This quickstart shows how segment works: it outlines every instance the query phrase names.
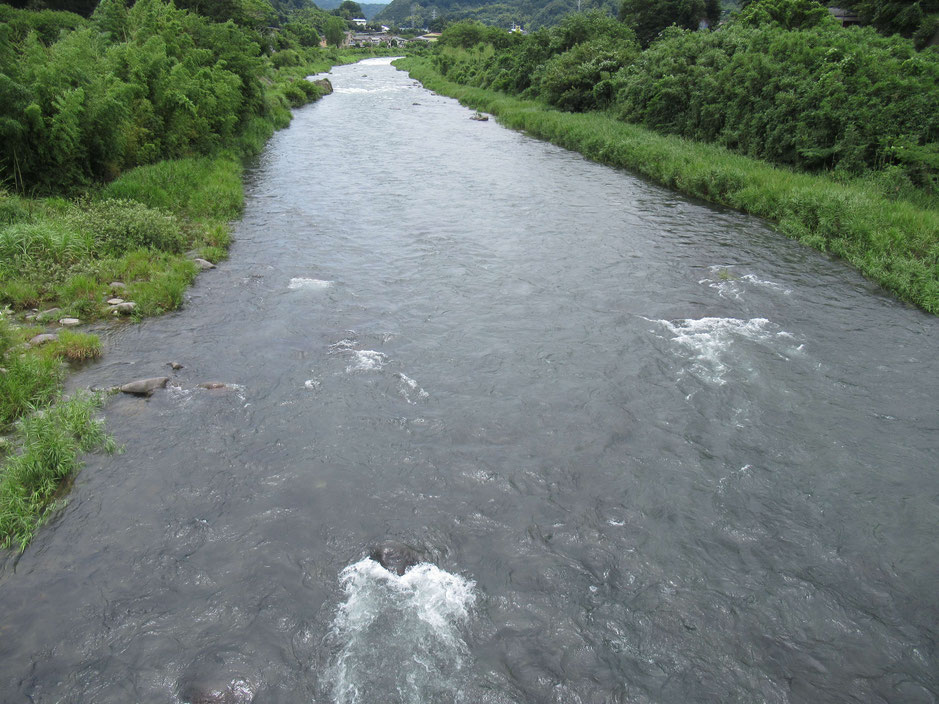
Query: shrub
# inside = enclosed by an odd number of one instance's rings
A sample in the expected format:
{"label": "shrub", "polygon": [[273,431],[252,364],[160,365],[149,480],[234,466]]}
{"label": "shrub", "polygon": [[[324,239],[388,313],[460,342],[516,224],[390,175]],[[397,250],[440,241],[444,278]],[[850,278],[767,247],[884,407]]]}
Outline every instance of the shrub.
{"label": "shrub", "polygon": [[101,254],[117,255],[138,248],[149,248],[170,252],[180,252],[185,248],[186,241],[177,219],[164,211],[148,207],[136,201],[108,200],[92,203],[73,214],[70,220],[74,227],[93,239],[97,251]]}

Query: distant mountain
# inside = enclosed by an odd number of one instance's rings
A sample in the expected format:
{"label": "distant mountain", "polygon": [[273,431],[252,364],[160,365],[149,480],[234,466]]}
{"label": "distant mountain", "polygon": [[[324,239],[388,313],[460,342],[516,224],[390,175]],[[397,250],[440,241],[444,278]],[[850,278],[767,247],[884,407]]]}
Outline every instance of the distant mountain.
{"label": "distant mountain", "polygon": [[466,19],[476,19],[486,24],[508,28],[514,23],[520,25],[528,31],[556,24],[567,14],[581,10],[597,9],[614,16],[618,13],[619,0],[539,0],[394,0],[375,18],[380,21],[401,26],[429,27],[437,19],[441,18],[451,21]]}

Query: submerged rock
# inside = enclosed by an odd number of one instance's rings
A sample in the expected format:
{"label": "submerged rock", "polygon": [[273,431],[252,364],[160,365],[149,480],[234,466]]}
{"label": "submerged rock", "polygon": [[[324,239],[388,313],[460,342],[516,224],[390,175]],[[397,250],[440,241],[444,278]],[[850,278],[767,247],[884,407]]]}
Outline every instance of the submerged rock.
{"label": "submerged rock", "polygon": [[186,704],[249,704],[254,701],[254,687],[244,679],[236,679],[229,683],[222,685],[190,684],[184,687],[180,694],[182,701]]}
{"label": "submerged rock", "polygon": [[488,121],[489,117],[488,116],[478,112],[476,112],[469,118],[476,121]]}
{"label": "submerged rock", "polygon": [[199,389],[200,388],[212,390],[229,388],[228,384],[220,382],[205,382],[198,384]]}
{"label": "submerged rock", "polygon": [[128,394],[149,396],[158,388],[164,388],[170,378],[165,376],[136,380],[120,386],[120,391]]}
{"label": "submerged rock", "polygon": [[422,562],[421,558],[415,550],[403,544],[394,542],[386,542],[374,548],[368,556],[387,570],[401,576],[411,567]]}
{"label": "submerged rock", "polygon": [[174,370],[179,370],[183,368],[183,364],[173,361],[166,363]]}

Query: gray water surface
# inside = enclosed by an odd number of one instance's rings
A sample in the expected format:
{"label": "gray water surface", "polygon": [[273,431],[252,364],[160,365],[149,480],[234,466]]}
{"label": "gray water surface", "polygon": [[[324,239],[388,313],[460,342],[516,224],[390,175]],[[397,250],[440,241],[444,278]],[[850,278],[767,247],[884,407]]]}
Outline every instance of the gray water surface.
{"label": "gray water surface", "polygon": [[[703,205],[495,124],[471,121],[469,109],[428,92],[380,59],[333,70],[334,94],[298,111],[247,176],[247,203],[228,262],[200,276],[181,312],[108,332],[105,358],[72,378],[77,389],[172,373],[171,387],[147,400],[115,396],[106,406],[107,427],[126,452],[89,458],[64,508],[24,553],[0,567],[0,702],[173,703],[203,701],[286,703],[936,702],[938,694],[939,369],[937,320],[890,298],[847,266],[780,236],[757,219]],[[409,545],[427,562],[399,578],[366,558],[373,546],[389,540]],[[225,382],[227,390],[199,389],[207,381]]]}

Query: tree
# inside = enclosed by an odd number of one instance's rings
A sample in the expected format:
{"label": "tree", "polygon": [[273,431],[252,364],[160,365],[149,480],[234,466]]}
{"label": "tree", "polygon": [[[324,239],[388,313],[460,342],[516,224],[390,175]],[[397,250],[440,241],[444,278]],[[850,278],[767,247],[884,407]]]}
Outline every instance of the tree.
{"label": "tree", "polygon": [[344,0],[334,12],[334,14],[347,20],[354,18],[360,18],[364,17],[364,14],[360,4],[352,0]]}
{"label": "tree", "polygon": [[674,25],[684,29],[697,30],[704,20],[710,26],[716,25],[720,15],[720,8],[718,0],[623,0],[619,15],[620,20],[633,28],[642,46],[646,47],[667,27]]}
{"label": "tree", "polygon": [[339,16],[332,16],[327,19],[324,33],[327,43],[331,46],[337,47],[341,46],[345,36],[346,23]]}

